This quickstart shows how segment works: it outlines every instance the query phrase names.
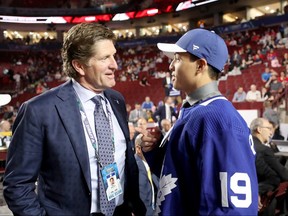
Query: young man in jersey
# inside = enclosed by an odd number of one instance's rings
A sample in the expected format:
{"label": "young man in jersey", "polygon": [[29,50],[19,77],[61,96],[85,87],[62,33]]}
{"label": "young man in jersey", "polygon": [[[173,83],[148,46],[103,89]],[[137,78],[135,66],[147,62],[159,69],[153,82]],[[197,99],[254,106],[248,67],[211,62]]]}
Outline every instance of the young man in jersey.
{"label": "young man in jersey", "polygon": [[[156,212],[160,215],[257,215],[258,201],[258,189],[255,165],[255,153],[249,129],[246,123],[233,106],[218,90],[217,81],[228,57],[228,52],[224,40],[213,32],[202,29],[195,29],[186,33],[174,44],[159,43],[158,47],[167,56],[173,59],[169,67],[172,72],[172,83],[175,88],[186,93],[186,102],[181,109],[178,119],[159,147],[166,148],[160,178]],[[152,150],[154,138],[142,130],[142,147],[143,151]],[[147,156],[157,148],[152,151],[147,153]]]}

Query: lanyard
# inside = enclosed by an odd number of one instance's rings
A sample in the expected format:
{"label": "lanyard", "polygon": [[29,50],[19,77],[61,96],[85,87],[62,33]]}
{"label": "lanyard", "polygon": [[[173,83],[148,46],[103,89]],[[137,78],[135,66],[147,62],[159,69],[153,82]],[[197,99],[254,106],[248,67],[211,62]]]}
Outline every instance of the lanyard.
{"label": "lanyard", "polygon": [[[93,147],[95,151],[95,158],[97,161],[101,169],[103,166],[101,162],[97,146],[97,142],[92,131],[92,129],[90,125],[86,114],[83,106],[76,92],[75,93],[77,102],[80,112],[82,121],[83,121],[86,131]],[[112,121],[111,112],[109,108],[107,100],[101,96],[101,100],[102,98],[105,102],[107,114],[108,115],[109,125],[111,132],[111,138],[113,146],[113,152],[115,152],[115,143],[114,139],[113,126]],[[96,137],[97,137],[97,131],[95,128]]]}

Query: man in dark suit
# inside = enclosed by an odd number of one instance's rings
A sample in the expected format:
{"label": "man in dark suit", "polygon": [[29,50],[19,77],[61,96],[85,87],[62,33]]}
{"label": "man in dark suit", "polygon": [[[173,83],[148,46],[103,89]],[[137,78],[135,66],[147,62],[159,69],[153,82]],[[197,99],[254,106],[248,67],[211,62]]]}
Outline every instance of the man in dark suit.
{"label": "man in dark suit", "polygon": [[165,97],[164,101],[164,105],[159,107],[154,113],[153,116],[154,121],[159,123],[159,127],[162,128],[161,126],[161,122],[163,119],[167,119],[173,123],[177,118],[177,114],[172,106],[173,101],[172,97]]}
{"label": "man in dark suit", "polygon": [[[258,180],[259,188],[259,194],[262,198],[266,196],[267,192],[275,190],[279,185],[279,183],[288,180],[288,171],[280,162],[275,156],[273,150],[265,144],[267,144],[272,136],[273,126],[267,119],[261,118],[256,118],[251,122],[250,126],[251,132],[253,139],[254,146],[256,153],[256,168]],[[274,215],[275,210],[276,206],[276,200],[274,199],[267,208],[263,210],[262,215]],[[259,204],[262,205],[262,203]]]}
{"label": "man in dark suit", "polygon": [[135,142],[135,158],[138,166],[139,172],[139,187],[140,197],[142,201],[143,201],[145,205],[147,210],[146,215],[149,216],[155,215],[156,202],[156,198],[159,182],[159,178],[151,171],[149,166],[144,156],[140,146],[141,142],[141,134],[136,137]]}
{"label": "man in dark suit", "polygon": [[273,126],[267,119],[261,118],[255,118],[251,123],[250,129],[253,137],[254,147],[257,154],[261,154],[264,160],[269,166],[271,169],[275,171],[282,182],[284,181],[288,181],[288,169],[283,166],[275,155],[273,149],[264,144],[268,143],[273,134],[272,132],[273,130]]}
{"label": "man in dark suit", "polygon": [[166,74],[165,79],[164,77],[162,81],[162,85],[164,88],[165,96],[169,96],[170,94],[170,92],[172,88],[172,84],[170,72],[166,72]]}
{"label": "man in dark suit", "polygon": [[[139,197],[138,172],[136,161],[130,144],[127,116],[124,98],[121,94],[111,89],[115,84],[114,72],[118,68],[114,57],[116,50],[114,46],[115,36],[111,30],[101,25],[94,23],[82,23],[71,28],[65,38],[62,49],[63,69],[72,79],[60,86],[50,90],[24,103],[20,109],[13,128],[13,139],[9,148],[6,170],[4,177],[4,196],[9,207],[14,215],[63,215],[76,216],[83,215],[87,216],[100,215],[145,215],[145,206]],[[95,96],[101,99],[102,106],[106,117],[109,121],[109,125],[112,135],[107,133],[106,138],[111,141],[110,147],[113,143],[113,151],[110,155],[106,155],[114,160],[113,166],[114,176],[122,189],[113,199],[108,201],[101,187],[101,179],[100,170],[107,168],[100,166],[108,160],[98,153],[103,144],[98,136],[100,131],[95,128],[94,119],[100,118],[96,115],[94,100]],[[38,181],[36,193],[34,184]]]}
{"label": "man in dark suit", "polygon": [[137,125],[137,121],[141,118],[143,118],[147,119],[147,115],[145,111],[141,108],[141,104],[137,102],[135,104],[135,109],[131,110],[130,114],[129,115],[129,122],[132,122],[134,125],[135,126]]}

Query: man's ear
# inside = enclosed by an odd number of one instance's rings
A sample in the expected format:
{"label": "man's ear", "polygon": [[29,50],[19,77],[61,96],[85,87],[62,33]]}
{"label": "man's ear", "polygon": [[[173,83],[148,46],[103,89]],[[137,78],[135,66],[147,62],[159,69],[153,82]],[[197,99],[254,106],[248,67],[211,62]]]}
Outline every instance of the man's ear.
{"label": "man's ear", "polygon": [[261,132],[261,127],[257,126],[256,132],[260,134]]}
{"label": "man's ear", "polygon": [[86,66],[84,65],[78,60],[73,59],[71,63],[73,67],[80,75],[84,76],[85,74],[84,68]]}
{"label": "man's ear", "polygon": [[207,67],[208,67],[207,61],[204,59],[199,59],[197,60],[197,64],[196,68],[197,66],[196,71],[199,72],[205,71],[203,70]]}

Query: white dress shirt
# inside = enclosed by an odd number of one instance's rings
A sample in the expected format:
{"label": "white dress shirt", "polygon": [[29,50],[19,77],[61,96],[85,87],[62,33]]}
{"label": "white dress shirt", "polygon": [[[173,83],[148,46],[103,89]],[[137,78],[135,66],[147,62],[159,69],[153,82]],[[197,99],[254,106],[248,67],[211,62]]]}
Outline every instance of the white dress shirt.
{"label": "white dress shirt", "polygon": [[[108,104],[108,108],[111,113],[113,128],[112,134],[114,134],[115,147],[114,158],[118,168],[120,178],[121,186],[124,192],[124,173],[125,163],[126,155],[125,157],[126,147],[126,141],[124,135],[116,117],[108,100],[107,99]],[[92,196],[91,203],[91,213],[100,212],[97,208],[97,201],[98,179],[98,169],[97,162],[95,158],[95,151],[93,147],[90,139],[85,128],[84,122],[83,121],[84,119],[82,115],[82,122],[85,134],[87,148],[88,150],[90,166],[91,182],[91,192]],[[79,98],[81,102],[88,120],[94,136],[97,141],[95,130],[94,115],[95,103],[90,100],[97,95],[97,94],[87,89],[82,86],[77,82],[73,79],[73,87]],[[115,198],[115,202],[116,206],[123,204],[123,193]],[[104,110],[107,116],[107,108],[104,100],[101,99]],[[101,95],[104,97],[103,92]]]}

